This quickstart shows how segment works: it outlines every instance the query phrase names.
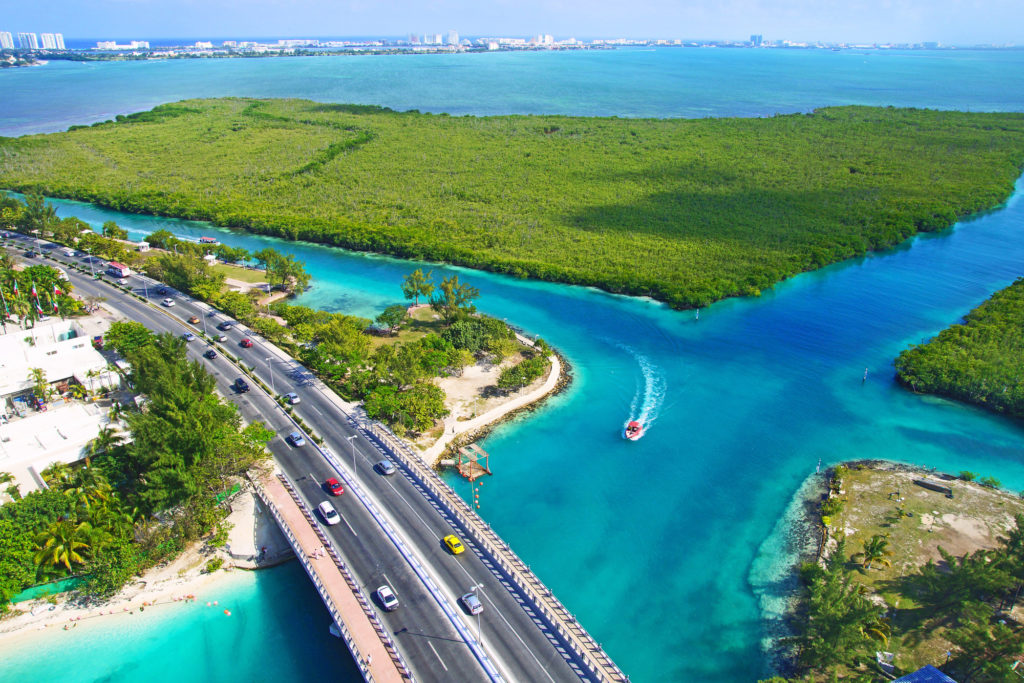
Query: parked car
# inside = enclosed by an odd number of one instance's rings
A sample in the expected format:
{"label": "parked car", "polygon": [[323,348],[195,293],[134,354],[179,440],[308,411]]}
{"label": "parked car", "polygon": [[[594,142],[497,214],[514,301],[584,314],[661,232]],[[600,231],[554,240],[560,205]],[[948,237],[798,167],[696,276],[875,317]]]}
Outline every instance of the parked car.
{"label": "parked car", "polygon": [[443,538],[444,543],[453,555],[457,555],[464,552],[465,548],[458,537],[452,534],[449,534]]}
{"label": "parked car", "polygon": [[250,348],[253,346],[253,342],[248,338],[243,338],[240,343],[240,346],[244,348]]}
{"label": "parked car", "polygon": [[171,298],[166,298],[161,301],[163,306],[168,307],[172,307],[175,305],[175,301]]}
{"label": "parked car", "polygon": [[189,332],[182,333],[182,337],[186,342],[190,342],[196,339],[195,335]]}
{"label": "parked car", "polygon": [[249,391],[249,386],[244,378],[238,377],[235,382],[234,386],[237,392],[244,393]]}
{"label": "parked car", "polygon": [[385,459],[375,464],[374,466],[381,474],[386,475],[391,475],[396,472],[396,468],[394,464],[389,460]]}
{"label": "parked car", "polygon": [[318,506],[318,511],[326,524],[331,525],[338,524],[341,520],[340,516],[329,501],[323,501]]}
{"label": "parked car", "polygon": [[286,437],[286,441],[294,447],[300,447],[305,446],[306,442],[303,436],[297,431],[293,431]]}
{"label": "parked car", "polygon": [[216,359],[217,355],[216,351],[212,349],[208,349],[204,354],[205,357],[211,360]]}
{"label": "parked car", "polygon": [[288,392],[284,397],[287,402],[292,405],[300,403],[301,399],[295,392]]}
{"label": "parked car", "polygon": [[471,592],[463,595],[459,599],[468,612],[472,615],[480,614],[483,610],[483,606],[476,594]]}
{"label": "parked car", "polygon": [[324,486],[331,495],[338,496],[343,494],[343,486],[336,478],[332,477],[325,480]]}
{"label": "parked car", "polygon": [[192,315],[187,321],[191,324],[197,324],[201,321],[200,320],[198,316]]}
{"label": "parked car", "polygon": [[385,611],[389,612],[394,610],[399,606],[399,602],[391,588],[387,585],[382,585],[375,592],[377,597]]}

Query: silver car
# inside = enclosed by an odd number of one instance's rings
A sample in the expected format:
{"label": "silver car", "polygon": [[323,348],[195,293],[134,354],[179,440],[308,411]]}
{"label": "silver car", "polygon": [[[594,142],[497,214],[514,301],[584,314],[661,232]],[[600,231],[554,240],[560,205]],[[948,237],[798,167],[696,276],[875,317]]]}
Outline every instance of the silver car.
{"label": "silver car", "polygon": [[481,613],[484,609],[482,604],[476,594],[471,592],[463,595],[460,597],[460,601],[466,609],[471,615],[476,615]]}

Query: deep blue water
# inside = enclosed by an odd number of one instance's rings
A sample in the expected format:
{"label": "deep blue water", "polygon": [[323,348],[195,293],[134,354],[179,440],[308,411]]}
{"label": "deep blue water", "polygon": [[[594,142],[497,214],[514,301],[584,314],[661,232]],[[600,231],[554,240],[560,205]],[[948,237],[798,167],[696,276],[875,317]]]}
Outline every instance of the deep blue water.
{"label": "deep blue water", "polygon": [[[780,529],[776,526],[801,482],[817,467],[852,458],[889,458],[956,471],[966,469],[999,478],[1011,490],[1024,489],[1024,427],[964,406],[906,393],[893,382],[892,358],[907,346],[932,336],[1022,273],[1024,261],[1024,204],[1018,192],[1007,206],[935,235],[920,236],[890,251],[798,276],[757,298],[722,301],[699,314],[674,312],[656,303],[578,288],[434,266],[435,277],[455,270],[481,290],[479,308],[546,338],[565,353],[575,368],[573,386],[538,412],[499,428],[484,444],[496,474],[483,485],[482,512],[635,680],[751,681],[766,673],[764,611],[779,575]],[[170,69],[142,88],[132,108],[228,86],[224,70],[241,69],[266,92],[329,99],[343,97],[404,108],[420,96],[419,109],[533,111],[634,115],[767,114],[840,102],[1024,110],[1019,53],[839,53],[679,50],[650,52],[478,55],[448,57],[260,61],[258,68],[228,61],[133,65],[97,65],[104,88],[153,67]],[[316,285],[302,303],[371,316],[400,299],[400,277],[419,264],[240,234],[196,223],[120,214],[73,202],[55,202],[61,215],[76,215],[96,225],[113,218],[137,237],[161,227],[190,236],[213,234],[226,243],[253,248],[272,243],[304,259]],[[645,412],[650,431],[640,442],[627,443],[618,436],[625,419]],[[533,84],[501,95],[492,82],[488,98],[470,88],[489,77]],[[84,112],[59,110],[34,125],[49,130]],[[305,81],[285,81],[281,75],[312,68]],[[509,60],[497,71],[487,57]],[[577,85],[554,93],[551,82]],[[367,84],[363,91],[348,90],[353,80]],[[395,79],[369,84],[384,71]]]}

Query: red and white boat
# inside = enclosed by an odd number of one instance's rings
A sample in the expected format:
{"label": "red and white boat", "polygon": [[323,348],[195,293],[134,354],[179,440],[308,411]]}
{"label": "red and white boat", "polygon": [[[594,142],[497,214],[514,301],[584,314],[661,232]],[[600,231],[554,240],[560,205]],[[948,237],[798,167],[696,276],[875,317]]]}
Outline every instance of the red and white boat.
{"label": "red and white boat", "polygon": [[623,432],[623,438],[633,441],[639,440],[643,436],[644,430],[643,425],[634,419],[627,424]]}

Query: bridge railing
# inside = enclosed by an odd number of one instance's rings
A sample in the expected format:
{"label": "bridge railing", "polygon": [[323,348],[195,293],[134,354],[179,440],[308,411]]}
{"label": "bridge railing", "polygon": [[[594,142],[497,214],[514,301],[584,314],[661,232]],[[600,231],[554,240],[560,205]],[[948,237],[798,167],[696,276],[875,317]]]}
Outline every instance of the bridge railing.
{"label": "bridge railing", "polygon": [[[284,475],[278,474],[278,478],[326,549],[332,560],[365,613],[403,679],[412,682],[414,678],[394,644],[388,632],[384,628],[365,595],[308,508],[300,498],[294,488]],[[372,683],[373,678],[368,665],[361,654],[337,607],[295,535],[259,482],[253,481],[254,489],[280,527],[319,593],[342,637],[349,649],[363,677],[368,683]]]}
{"label": "bridge railing", "polygon": [[368,421],[361,428],[373,436],[387,452],[401,461],[410,473],[442,503],[473,537],[473,541],[493,558],[569,644],[573,651],[589,668],[591,677],[611,681],[628,681],[628,677],[614,662],[577,620],[519,557],[461,497],[414,453],[408,445],[380,423]]}

